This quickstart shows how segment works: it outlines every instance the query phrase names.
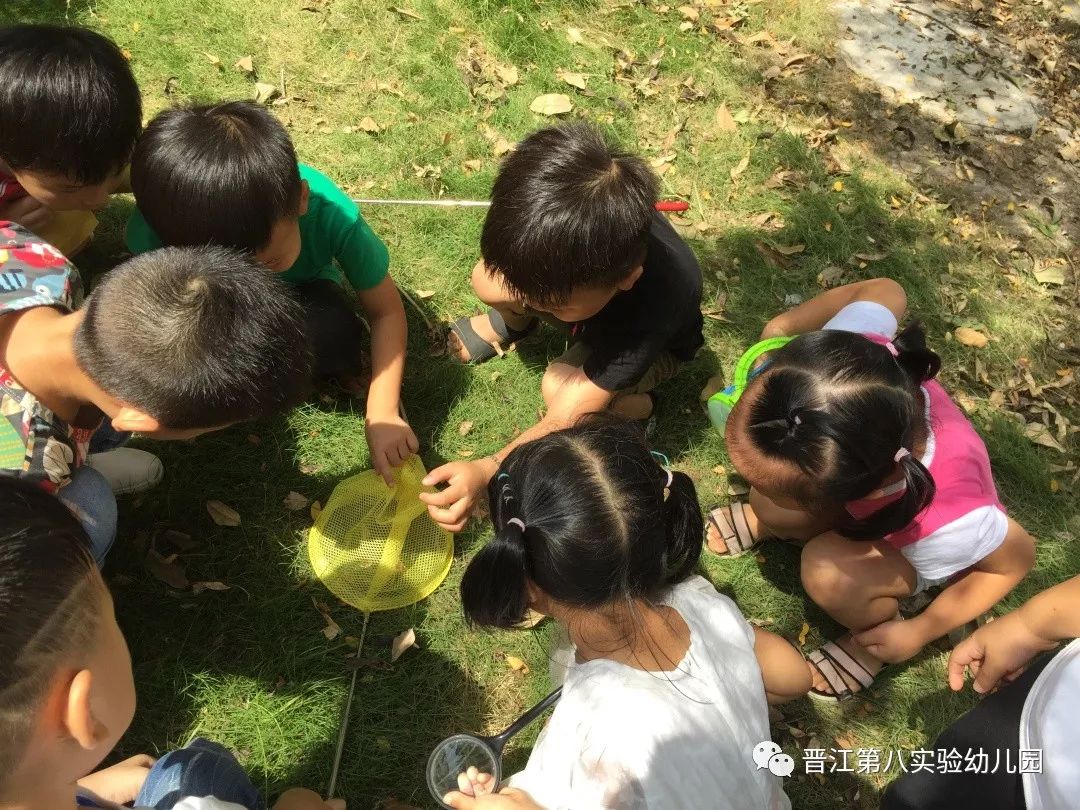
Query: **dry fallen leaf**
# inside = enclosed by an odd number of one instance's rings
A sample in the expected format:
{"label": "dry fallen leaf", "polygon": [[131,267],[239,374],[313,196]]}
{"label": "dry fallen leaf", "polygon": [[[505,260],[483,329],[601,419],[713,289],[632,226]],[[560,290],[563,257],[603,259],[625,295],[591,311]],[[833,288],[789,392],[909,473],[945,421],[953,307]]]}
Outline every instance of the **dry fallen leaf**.
{"label": "dry fallen leaf", "polygon": [[699,21],[700,13],[699,9],[688,5],[683,5],[677,9],[682,16],[687,20],[693,22]]}
{"label": "dry fallen leaf", "polygon": [[519,80],[519,74],[517,69],[512,66],[500,66],[495,68],[495,72],[498,77],[505,85],[509,86],[516,85]]}
{"label": "dry fallen leaf", "polygon": [[290,491],[283,500],[284,507],[290,511],[298,511],[304,509],[309,505],[310,501],[307,497],[294,491]]}
{"label": "dry fallen leaf", "polygon": [[833,183],[832,190],[835,192],[842,192],[844,189],[844,185],[842,181],[838,180]]}
{"label": "dry fallen leaf", "polygon": [[241,58],[234,63],[234,67],[248,74],[254,74],[255,70],[253,63],[253,57],[249,55]]}
{"label": "dry fallen leaf", "polygon": [[749,150],[737,165],[730,170],[730,176],[733,181],[737,180],[739,176],[745,172],[749,165],[751,154],[750,150]]}
{"label": "dry fallen leaf", "polygon": [[798,642],[800,647],[805,645],[806,641],[810,628],[808,623],[804,622],[800,630],[798,637]]}
{"label": "dry fallen leaf", "polygon": [[192,584],[192,591],[194,595],[198,595],[206,591],[212,591],[219,592],[231,590],[231,586],[219,581],[206,581],[202,582],[196,582]]}
{"label": "dry fallen leaf", "polygon": [[530,669],[524,660],[512,655],[507,654],[505,658],[507,665],[511,670],[519,673],[525,675],[529,673]]}
{"label": "dry fallen leaf", "polygon": [[578,28],[571,27],[566,29],[566,39],[572,44],[576,44],[580,45],[584,44],[584,39],[582,33]]}
{"label": "dry fallen leaf", "polygon": [[431,299],[435,294],[435,290],[415,290],[415,297],[421,300]]}
{"label": "dry fallen leaf", "polygon": [[424,20],[424,17],[411,9],[391,6],[389,10],[405,18],[416,20]]}
{"label": "dry fallen leaf", "polygon": [[254,101],[257,103],[266,103],[280,96],[280,90],[274,85],[257,81],[255,85],[255,92]]}
{"label": "dry fallen leaf", "polygon": [[401,633],[394,638],[391,645],[391,662],[395,662],[403,655],[405,651],[416,645],[416,636],[414,628],[411,628]]}
{"label": "dry fallen leaf", "polygon": [[322,510],[322,504],[318,501],[313,501],[310,507],[310,516],[313,521],[317,521],[320,515]]}
{"label": "dry fallen leaf", "polygon": [[569,72],[563,72],[558,77],[567,84],[582,90],[587,89],[587,79],[585,75],[581,73]]}
{"label": "dry fallen leaf", "polygon": [[725,104],[721,104],[714,116],[714,121],[717,131],[724,133],[736,132],[739,126]]}
{"label": "dry fallen leaf", "polygon": [[530,110],[536,113],[546,116],[555,116],[567,113],[573,109],[573,105],[569,97],[564,94],[545,94],[535,98],[530,105]]}
{"label": "dry fallen leaf", "polygon": [[1064,284],[1065,280],[1065,274],[1063,266],[1056,264],[1043,264],[1033,271],[1033,275],[1037,282],[1042,284],[1060,286]]}
{"label": "dry fallen leaf", "polygon": [[787,245],[775,246],[774,250],[785,256],[797,255],[805,251],[805,244],[800,243],[793,245]]}
{"label": "dry fallen leaf", "polygon": [[159,581],[174,589],[181,590],[187,589],[189,585],[184,566],[176,562],[176,555],[171,555],[167,557],[162,556],[159,552],[152,548],[148,551],[145,563],[148,571]]}
{"label": "dry fallen leaf", "polygon": [[1047,426],[1038,422],[1034,422],[1026,425],[1024,432],[1026,437],[1035,444],[1045,447],[1057,450],[1059,452],[1064,452],[1064,448],[1052,434]]}
{"label": "dry fallen leaf", "polygon": [[361,130],[371,134],[376,134],[380,132],[382,128],[369,116],[365,116],[360,121],[358,125]]}
{"label": "dry fallen leaf", "polygon": [[218,500],[208,500],[205,505],[210,516],[214,523],[220,526],[233,527],[238,527],[241,523],[241,518],[238,512],[231,507]]}
{"label": "dry fallen leaf", "polygon": [[472,421],[463,421],[459,426],[458,431],[459,435],[466,436],[472,431],[474,424]]}
{"label": "dry fallen leaf", "polygon": [[222,66],[221,59],[217,56],[209,52],[204,52],[204,55],[211,64],[221,70]]}
{"label": "dry fallen leaf", "polygon": [[974,329],[967,327],[958,327],[953,333],[956,340],[963,345],[976,348],[984,348],[988,343],[988,337],[984,334]]}

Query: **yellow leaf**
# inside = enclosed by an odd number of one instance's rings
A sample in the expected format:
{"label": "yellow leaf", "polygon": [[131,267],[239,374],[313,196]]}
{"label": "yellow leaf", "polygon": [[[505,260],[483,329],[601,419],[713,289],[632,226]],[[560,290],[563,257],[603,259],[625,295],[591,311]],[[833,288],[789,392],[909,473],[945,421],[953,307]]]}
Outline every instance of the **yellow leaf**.
{"label": "yellow leaf", "polygon": [[405,18],[416,20],[424,20],[424,17],[411,9],[400,7],[395,7],[391,6],[389,10]]}
{"label": "yellow leaf", "polygon": [[221,59],[217,56],[213,54],[208,52],[204,52],[204,55],[210,63],[216,67],[221,68]]}
{"label": "yellow leaf", "polygon": [[528,674],[531,671],[525,661],[513,655],[506,655],[505,657],[507,665],[512,671],[518,672],[524,675]]}
{"label": "yellow leaf", "polygon": [[381,131],[381,127],[369,116],[365,116],[359,123],[359,128],[364,131],[371,134],[376,134]]}
{"label": "yellow leaf", "polygon": [[749,150],[738,164],[730,170],[730,176],[733,181],[737,180],[739,176],[745,172],[749,165],[751,154]]}
{"label": "yellow leaf", "polygon": [[205,505],[208,512],[214,523],[220,526],[233,527],[238,527],[241,523],[241,518],[238,512],[231,507],[218,500],[208,500]]}
{"label": "yellow leaf", "polygon": [[810,628],[808,623],[804,622],[800,630],[798,637],[798,642],[800,647],[805,645],[806,641]]}
{"label": "yellow leaf", "polygon": [[582,33],[578,28],[571,27],[566,30],[566,39],[572,44],[576,44],[580,45],[584,44],[584,39]]}
{"label": "yellow leaf", "polygon": [[506,67],[497,67],[495,71],[497,75],[503,83],[509,86],[517,84],[519,80],[519,74],[516,68],[512,66],[508,66]]}
{"label": "yellow leaf", "polygon": [[397,661],[405,652],[416,644],[416,636],[414,628],[410,628],[395,637],[392,642],[391,649],[391,662]]}
{"label": "yellow leaf", "polygon": [[832,231],[833,225],[831,221],[825,221],[827,222],[823,223],[823,227],[826,232],[830,232]]}
{"label": "yellow leaf", "polygon": [[530,110],[536,113],[546,116],[555,116],[564,114],[569,112],[573,109],[573,105],[569,97],[564,94],[544,94],[534,99],[530,106]]}
{"label": "yellow leaf", "polygon": [[737,123],[725,104],[721,104],[714,116],[714,121],[717,131],[724,133],[728,133],[737,131],[738,127]]}
{"label": "yellow leaf", "polygon": [[315,501],[311,504],[310,511],[310,516],[313,521],[317,521],[322,510],[322,506],[319,501]]}
{"label": "yellow leaf", "polygon": [[988,343],[988,337],[984,334],[974,329],[967,327],[959,327],[953,333],[956,340],[963,345],[976,348],[984,348]]}
{"label": "yellow leaf", "polygon": [[253,63],[253,57],[249,55],[241,58],[234,63],[234,67],[239,69],[244,72],[252,75],[255,71]]}
{"label": "yellow leaf", "polygon": [[688,21],[695,22],[700,18],[700,12],[696,7],[685,5],[678,8],[679,13]]}
{"label": "yellow leaf", "polygon": [[842,192],[844,189],[844,185],[842,181],[838,180],[833,183],[832,190],[835,192]]}
{"label": "yellow leaf", "polygon": [[1051,492],[1056,493],[1060,491],[1061,487],[1060,482],[1056,479],[1051,479],[1050,481],[1049,488]]}
{"label": "yellow leaf", "polygon": [[472,431],[474,423],[471,421],[463,421],[459,426],[458,431],[459,435],[464,436],[468,435]]}
{"label": "yellow leaf", "polygon": [[579,89],[584,90],[587,88],[587,80],[585,75],[580,73],[565,72],[560,74],[560,77],[563,82]]}

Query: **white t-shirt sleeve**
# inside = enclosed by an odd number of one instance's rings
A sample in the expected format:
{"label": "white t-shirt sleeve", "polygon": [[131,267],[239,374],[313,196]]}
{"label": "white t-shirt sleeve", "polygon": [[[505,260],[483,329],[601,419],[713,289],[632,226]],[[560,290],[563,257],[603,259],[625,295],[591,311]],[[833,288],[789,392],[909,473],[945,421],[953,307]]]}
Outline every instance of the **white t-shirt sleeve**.
{"label": "white t-shirt sleeve", "polygon": [[915,542],[901,548],[901,552],[912,566],[925,580],[934,581],[943,580],[976,564],[1000,547],[1008,531],[1008,518],[998,506],[988,505],[976,508]]}
{"label": "white t-shirt sleeve", "polygon": [[[171,810],[247,810],[244,806],[227,801],[222,800],[212,796],[210,797],[185,797],[172,806]],[[133,810],[141,810],[141,808],[133,808]]]}
{"label": "white t-shirt sleeve", "polygon": [[821,328],[828,330],[847,331],[862,334],[876,334],[891,338],[896,336],[898,325],[895,315],[886,307],[874,301],[856,301],[844,307]]}
{"label": "white t-shirt sleeve", "polygon": [[1080,738],[1075,721],[1076,706],[1080,701],[1080,641],[1074,640],[1054,657],[1039,675],[1025,701],[1020,722],[1019,742],[1021,750],[1040,751],[1041,759],[1037,767],[1031,767],[1022,775],[1026,807],[1030,810],[1071,810],[1076,807],[1076,798],[1080,791],[1080,760],[1075,755]]}

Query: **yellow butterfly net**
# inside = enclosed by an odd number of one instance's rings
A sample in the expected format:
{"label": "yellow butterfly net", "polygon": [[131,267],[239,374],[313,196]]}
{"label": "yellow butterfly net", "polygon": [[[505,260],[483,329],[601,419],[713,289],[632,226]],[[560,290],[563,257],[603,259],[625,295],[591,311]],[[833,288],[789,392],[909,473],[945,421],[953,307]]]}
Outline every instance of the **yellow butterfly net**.
{"label": "yellow butterfly net", "polygon": [[397,471],[395,487],[388,487],[375,471],[368,471],[339,482],[309,533],[308,547],[309,559],[317,577],[339,599],[364,612],[392,610],[413,604],[427,597],[442,583],[449,571],[453,555],[453,536],[433,522],[417,495],[430,489],[422,486],[421,481],[426,472],[418,457],[413,456]]}

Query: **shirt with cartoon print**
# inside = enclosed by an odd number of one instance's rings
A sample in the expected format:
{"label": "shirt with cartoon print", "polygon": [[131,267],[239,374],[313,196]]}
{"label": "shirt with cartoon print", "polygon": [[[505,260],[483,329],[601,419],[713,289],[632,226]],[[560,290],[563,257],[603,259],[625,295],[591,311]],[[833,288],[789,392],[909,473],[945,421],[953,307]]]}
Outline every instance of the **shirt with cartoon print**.
{"label": "shirt with cartoon print", "polygon": [[[12,475],[38,483],[51,492],[67,484],[73,471],[84,463],[91,436],[100,425],[103,414],[95,409],[85,409],[72,425],[62,420],[20,385],[0,362],[0,474]],[[81,304],[83,296],[82,280],[77,271],[58,250],[16,223],[0,220],[0,318],[30,308],[46,306],[72,311]]]}

